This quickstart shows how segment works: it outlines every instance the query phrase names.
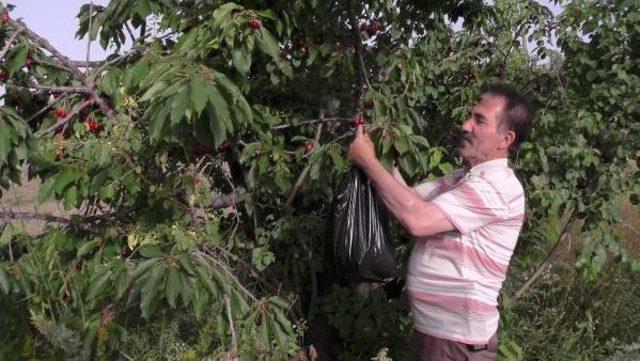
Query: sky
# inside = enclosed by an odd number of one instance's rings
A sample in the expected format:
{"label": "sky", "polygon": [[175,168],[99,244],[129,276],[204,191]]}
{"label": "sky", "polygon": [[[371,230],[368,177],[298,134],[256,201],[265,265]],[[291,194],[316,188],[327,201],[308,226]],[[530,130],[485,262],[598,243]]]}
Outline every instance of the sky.
{"label": "sky", "polygon": [[[2,0],[3,3],[9,3],[17,6],[11,13],[11,18],[20,18],[35,32],[46,39],[63,54],[74,60],[86,60],[86,51],[87,43],[86,39],[82,40],[75,39],[75,34],[79,26],[79,21],[76,17],[82,5],[91,2],[88,0],[56,0],[52,1],[38,0]],[[106,56],[106,52],[102,49],[97,41],[93,41],[91,49],[91,60],[103,60]],[[93,0],[93,3],[99,5],[105,5],[110,1],[106,0]]]}

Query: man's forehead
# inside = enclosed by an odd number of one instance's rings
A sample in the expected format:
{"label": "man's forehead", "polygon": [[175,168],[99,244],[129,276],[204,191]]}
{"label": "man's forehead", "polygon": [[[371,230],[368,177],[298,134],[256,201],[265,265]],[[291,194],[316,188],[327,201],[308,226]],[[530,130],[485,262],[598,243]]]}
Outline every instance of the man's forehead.
{"label": "man's forehead", "polygon": [[506,101],[504,97],[497,95],[489,94],[482,95],[478,103],[477,102],[473,108],[473,112],[481,112],[485,115],[496,115],[500,113],[504,108],[506,104]]}

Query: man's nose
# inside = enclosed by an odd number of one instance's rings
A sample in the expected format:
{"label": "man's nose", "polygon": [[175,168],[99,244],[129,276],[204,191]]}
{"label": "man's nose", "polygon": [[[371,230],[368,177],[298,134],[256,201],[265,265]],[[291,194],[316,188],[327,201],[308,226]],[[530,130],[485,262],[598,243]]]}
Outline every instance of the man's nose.
{"label": "man's nose", "polygon": [[471,131],[471,127],[472,123],[471,118],[468,119],[462,123],[461,128],[462,130],[466,132],[470,132]]}

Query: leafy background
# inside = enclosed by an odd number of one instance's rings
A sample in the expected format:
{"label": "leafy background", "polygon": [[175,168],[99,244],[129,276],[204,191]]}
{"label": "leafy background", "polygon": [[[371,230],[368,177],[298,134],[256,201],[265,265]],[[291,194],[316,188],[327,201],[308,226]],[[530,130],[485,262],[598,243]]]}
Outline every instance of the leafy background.
{"label": "leafy background", "polygon": [[[637,348],[640,310],[638,227],[639,106],[640,13],[633,1],[572,1],[556,16],[538,2],[424,1],[288,1],[112,0],[107,6],[85,5],[78,12],[78,37],[93,39],[113,53],[105,61],[87,64],[69,59],[8,12],[2,23],[1,79],[6,89],[0,113],[0,188],[2,192],[0,255],[1,359],[315,359],[403,359],[411,323],[401,279],[386,285],[349,284],[334,273],[330,258],[331,202],[336,183],[348,168],[344,150],[352,133],[350,121],[359,112],[375,127],[374,140],[384,164],[396,161],[408,182],[447,174],[460,164],[452,148],[452,138],[485,82],[508,82],[532,97],[538,110],[532,135],[511,160],[527,192],[527,218],[501,297],[500,358],[507,360],[592,360]],[[403,269],[413,241],[394,224],[398,261]],[[15,195],[24,179],[32,180],[38,207]],[[451,23],[461,20],[463,29],[454,32]],[[124,51],[126,38],[134,45]],[[63,212],[45,213],[56,206]]]}

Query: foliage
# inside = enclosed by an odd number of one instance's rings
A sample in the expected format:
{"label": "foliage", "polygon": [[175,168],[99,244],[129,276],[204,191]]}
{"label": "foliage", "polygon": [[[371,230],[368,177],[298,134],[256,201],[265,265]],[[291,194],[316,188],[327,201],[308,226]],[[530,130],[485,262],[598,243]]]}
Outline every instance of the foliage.
{"label": "foliage", "polygon": [[[640,15],[632,1],[572,1],[558,17],[536,2],[428,1],[288,1],[112,0],[106,6],[84,5],[80,10],[78,36],[95,40],[114,53],[104,62],[88,64],[85,72],[17,20],[7,19],[1,37],[5,49],[1,79],[7,90],[0,112],[0,189],[19,183],[21,171],[28,167],[29,178],[39,178],[38,202],[59,201],[71,216],[58,218],[40,235],[27,234],[13,223],[3,223],[0,230],[0,306],[4,314],[0,327],[22,337],[4,337],[0,355],[41,355],[53,359],[71,356],[104,359],[131,355],[156,359],[204,358],[291,359],[309,339],[314,319],[326,319],[335,330],[344,358],[402,357],[403,336],[410,328],[407,306],[377,290],[365,297],[347,285],[333,288],[328,244],[333,186],[348,167],[344,151],[353,114],[361,113],[369,120],[378,152],[386,166],[395,161],[410,181],[449,173],[459,162],[453,151],[452,135],[485,82],[508,80],[533,97],[539,109],[532,137],[512,159],[527,192],[527,220],[512,271],[516,283],[537,266],[556,238],[544,227],[565,215],[584,223],[575,266],[584,278],[561,279],[573,287],[539,285],[521,304],[505,304],[502,356],[535,358],[543,341],[519,333],[543,319],[570,330],[549,350],[566,349],[580,357],[594,357],[613,350],[613,337],[628,339],[612,325],[596,331],[592,324],[620,317],[587,298],[606,289],[636,291],[627,284],[597,283],[607,264],[620,272],[639,269],[640,263],[614,231],[620,195],[638,201],[638,119]],[[2,219],[41,219],[33,215],[2,210]],[[559,51],[548,48],[544,40],[557,35]],[[462,29],[454,32],[451,23],[462,19]],[[529,304],[539,319],[525,317]],[[592,315],[591,320],[577,316],[576,309]],[[586,303],[573,310],[569,307],[576,299]],[[561,309],[549,306],[553,300],[563,301]],[[526,52],[524,39],[537,46]],[[593,347],[577,350],[581,342]]]}

